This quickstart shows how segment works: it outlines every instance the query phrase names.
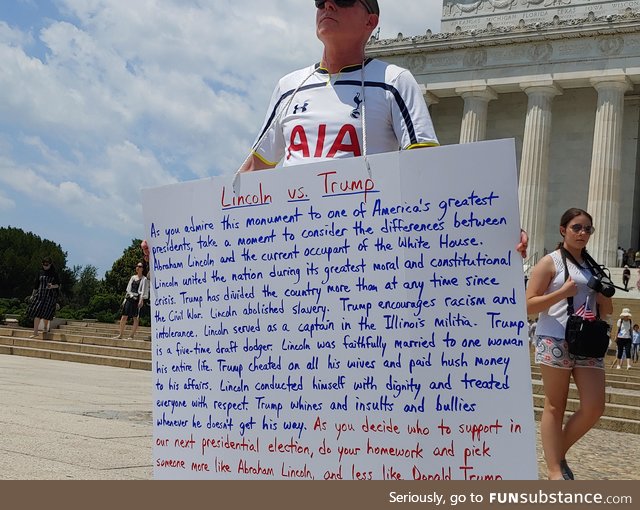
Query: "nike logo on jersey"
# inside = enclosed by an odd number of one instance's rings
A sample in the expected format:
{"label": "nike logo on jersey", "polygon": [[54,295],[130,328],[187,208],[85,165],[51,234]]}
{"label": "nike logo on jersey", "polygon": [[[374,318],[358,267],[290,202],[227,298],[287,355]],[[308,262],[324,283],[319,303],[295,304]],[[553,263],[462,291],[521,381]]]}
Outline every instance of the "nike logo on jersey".
{"label": "nike logo on jersey", "polygon": [[[308,133],[302,125],[295,125],[291,131],[289,143],[287,150],[287,159],[291,159],[296,151],[299,158],[310,158],[313,147],[313,158],[334,158],[338,152],[348,153],[355,157],[361,156],[360,144],[355,126],[348,124],[342,126],[333,140],[327,139],[327,124],[319,124],[317,134],[312,132]],[[315,144],[313,141],[312,136],[315,136]]]}

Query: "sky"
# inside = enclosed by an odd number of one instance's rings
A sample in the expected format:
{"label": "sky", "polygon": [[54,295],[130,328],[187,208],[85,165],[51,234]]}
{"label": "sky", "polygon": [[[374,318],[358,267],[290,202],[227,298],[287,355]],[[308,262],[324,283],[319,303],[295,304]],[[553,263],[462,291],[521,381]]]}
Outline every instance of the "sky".
{"label": "sky", "polygon": [[[233,174],[245,159],[263,121],[273,88],[282,75],[320,60],[322,46],[315,36],[315,6],[308,0],[60,0],[0,0],[0,227],[16,227],[57,243],[67,252],[67,266],[95,266],[100,279],[135,238],[145,239],[140,190],[217,175]],[[380,38],[422,35],[429,29],[439,32],[442,0],[381,0]]]}

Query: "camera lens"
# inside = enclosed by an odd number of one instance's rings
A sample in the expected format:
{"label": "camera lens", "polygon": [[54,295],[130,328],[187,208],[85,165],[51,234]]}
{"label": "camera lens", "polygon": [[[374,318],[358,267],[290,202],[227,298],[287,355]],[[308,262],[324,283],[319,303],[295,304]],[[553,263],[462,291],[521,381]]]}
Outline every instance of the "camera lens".
{"label": "camera lens", "polygon": [[611,297],[615,294],[615,289],[613,286],[600,284],[602,288],[598,291],[601,293],[606,297],[610,298]]}
{"label": "camera lens", "polygon": [[588,280],[587,285],[588,287],[596,291],[596,292],[600,292],[602,287],[602,283],[601,282],[596,276],[593,276]]}
{"label": "camera lens", "polygon": [[592,276],[587,283],[587,286],[595,291],[600,293],[606,297],[612,297],[615,293],[615,288],[611,285],[607,283],[602,282],[597,276]]}

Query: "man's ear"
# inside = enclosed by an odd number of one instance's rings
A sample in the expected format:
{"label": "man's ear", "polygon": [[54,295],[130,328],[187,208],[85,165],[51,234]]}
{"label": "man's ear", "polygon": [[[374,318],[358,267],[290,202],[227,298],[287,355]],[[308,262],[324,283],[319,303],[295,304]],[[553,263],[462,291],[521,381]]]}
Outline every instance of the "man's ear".
{"label": "man's ear", "polygon": [[376,14],[369,14],[367,23],[367,27],[372,31],[378,26],[379,20],[379,16]]}

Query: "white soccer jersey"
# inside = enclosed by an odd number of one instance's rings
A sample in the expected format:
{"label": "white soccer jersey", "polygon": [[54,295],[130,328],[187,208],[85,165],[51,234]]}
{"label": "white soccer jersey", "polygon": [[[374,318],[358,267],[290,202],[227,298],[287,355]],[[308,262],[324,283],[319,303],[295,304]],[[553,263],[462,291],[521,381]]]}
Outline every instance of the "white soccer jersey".
{"label": "white soccer jersey", "polygon": [[[273,93],[264,125],[253,149],[254,154],[268,164],[275,165],[281,160],[285,166],[346,157],[355,157],[363,154],[363,134],[362,103],[365,103],[365,125],[367,154],[381,153],[422,146],[437,146],[438,142],[427,107],[417,82],[408,70],[376,59],[367,59],[364,64],[364,74],[360,65],[346,67],[339,74],[331,75],[317,64],[288,74],[280,80]],[[362,84],[364,78],[364,95]]]}

